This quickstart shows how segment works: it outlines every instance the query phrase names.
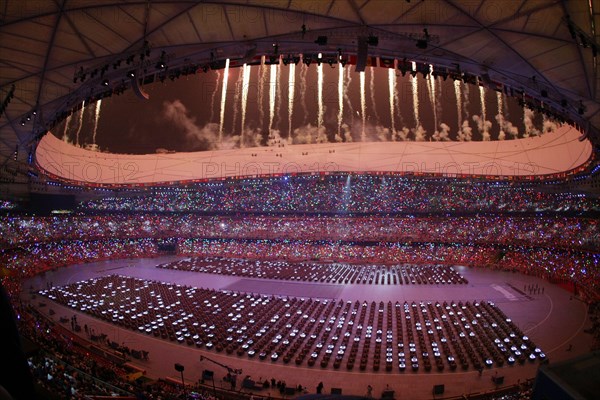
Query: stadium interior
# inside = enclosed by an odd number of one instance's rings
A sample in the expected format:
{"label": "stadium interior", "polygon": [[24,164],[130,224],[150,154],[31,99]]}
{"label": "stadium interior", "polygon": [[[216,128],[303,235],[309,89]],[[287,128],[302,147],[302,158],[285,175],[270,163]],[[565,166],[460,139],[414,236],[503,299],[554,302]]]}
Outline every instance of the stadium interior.
{"label": "stadium interior", "polygon": [[593,1],[541,0],[232,0],[8,1],[0,5],[0,315],[0,399],[402,399],[460,399],[483,400],[594,398],[600,391],[600,107],[597,31],[600,3]]}

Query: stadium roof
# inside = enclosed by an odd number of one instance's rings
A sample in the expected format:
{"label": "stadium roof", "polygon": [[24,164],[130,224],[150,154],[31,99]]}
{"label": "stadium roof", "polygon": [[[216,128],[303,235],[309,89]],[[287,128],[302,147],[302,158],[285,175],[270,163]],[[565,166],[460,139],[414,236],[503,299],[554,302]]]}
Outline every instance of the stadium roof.
{"label": "stadium roof", "polygon": [[340,51],[357,56],[359,37],[377,38],[368,42],[368,55],[426,62],[457,72],[465,72],[482,77],[483,81],[527,98],[541,107],[550,107],[578,123],[596,143],[600,119],[596,33],[600,4],[596,1],[524,0],[507,1],[501,0],[343,0],[189,1],[85,0],[28,1],[8,0],[0,8],[0,102],[12,97],[0,119],[0,163],[4,165],[15,160],[26,162],[41,136],[82,100],[132,86],[126,74],[133,70],[139,76],[152,77],[161,71],[160,61],[168,64],[170,70],[182,73],[199,72],[213,61],[228,58],[245,60],[260,54]]}

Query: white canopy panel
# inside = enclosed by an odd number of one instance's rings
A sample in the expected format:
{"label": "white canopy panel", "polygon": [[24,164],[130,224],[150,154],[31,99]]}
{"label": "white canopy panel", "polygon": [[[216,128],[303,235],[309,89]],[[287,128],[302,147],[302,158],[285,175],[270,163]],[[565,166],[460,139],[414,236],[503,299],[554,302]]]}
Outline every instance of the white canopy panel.
{"label": "white canopy panel", "polygon": [[591,157],[592,147],[589,141],[579,141],[580,133],[569,125],[563,125],[554,132],[535,137],[515,140],[476,142],[378,142],[292,145],[283,147],[263,147],[183,153],[133,155],[102,153],[76,147],[48,134],[39,143],[36,155],[37,165],[51,175],[73,182],[108,185],[128,185],[170,183],[183,181],[315,172],[421,173],[450,175],[513,176],[547,175],[570,171],[584,164]]}

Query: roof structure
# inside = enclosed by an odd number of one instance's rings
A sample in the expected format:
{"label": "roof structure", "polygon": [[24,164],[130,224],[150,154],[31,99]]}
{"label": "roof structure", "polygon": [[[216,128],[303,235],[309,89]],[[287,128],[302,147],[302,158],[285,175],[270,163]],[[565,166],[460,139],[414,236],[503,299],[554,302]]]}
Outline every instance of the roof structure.
{"label": "roof structure", "polygon": [[481,77],[483,82],[530,101],[534,107],[562,115],[572,120],[596,143],[600,119],[596,33],[600,4],[596,1],[536,0],[505,1],[501,0],[288,0],[244,1],[134,0],[89,0],[23,1],[9,0],[0,5],[0,98],[2,109],[0,124],[0,164],[31,161],[35,147],[43,135],[85,99],[96,98],[136,86],[129,75],[133,71],[137,78],[152,78],[164,71],[165,66],[179,74],[199,73],[213,62],[227,58],[245,60],[259,55],[338,51],[361,58],[361,54],[430,63],[453,73],[466,73]]}

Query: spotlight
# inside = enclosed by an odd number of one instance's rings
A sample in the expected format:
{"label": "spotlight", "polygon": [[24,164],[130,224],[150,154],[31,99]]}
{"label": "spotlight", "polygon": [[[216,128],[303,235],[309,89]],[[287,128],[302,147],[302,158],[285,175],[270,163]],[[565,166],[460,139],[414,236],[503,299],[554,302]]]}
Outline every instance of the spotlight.
{"label": "spotlight", "polygon": [[548,93],[547,90],[543,89],[541,91],[541,96],[544,97],[548,97]]}
{"label": "spotlight", "polygon": [[109,85],[109,81],[108,79],[104,79],[102,82],[103,87],[104,86],[108,86]]}
{"label": "spotlight", "polygon": [[26,123],[24,119],[22,119],[20,123],[22,127],[23,126],[26,124]]}
{"label": "spotlight", "polygon": [[318,36],[317,41],[316,39],[314,43],[319,44],[317,45],[323,46],[327,45],[328,40],[327,36]]}
{"label": "spotlight", "polygon": [[309,66],[311,64],[312,60],[312,56],[310,55],[303,55],[303,61],[305,64],[305,65]]}
{"label": "spotlight", "polygon": [[127,72],[127,77],[130,78],[134,78],[135,76],[135,71],[132,70]]}
{"label": "spotlight", "polygon": [[166,69],[166,64],[165,60],[166,52],[163,50],[161,53],[160,58],[156,64],[155,67],[158,69]]}

